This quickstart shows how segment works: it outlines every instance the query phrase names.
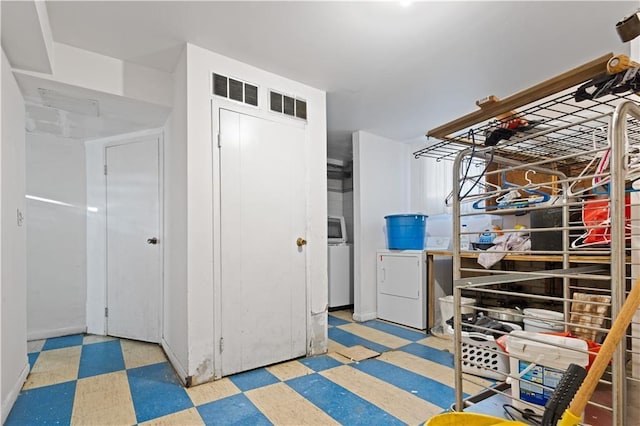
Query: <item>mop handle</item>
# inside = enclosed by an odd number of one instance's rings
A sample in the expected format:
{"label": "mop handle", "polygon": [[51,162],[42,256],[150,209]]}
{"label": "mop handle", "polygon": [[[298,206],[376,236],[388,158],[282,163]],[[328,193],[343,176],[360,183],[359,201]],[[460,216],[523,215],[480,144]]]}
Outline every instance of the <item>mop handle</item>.
{"label": "mop handle", "polygon": [[578,390],[569,408],[565,413],[559,425],[577,425],[588,401],[591,397],[620,340],[625,336],[627,328],[631,322],[640,304],[640,278],[637,278],[620,311],[602,345],[584,381]]}

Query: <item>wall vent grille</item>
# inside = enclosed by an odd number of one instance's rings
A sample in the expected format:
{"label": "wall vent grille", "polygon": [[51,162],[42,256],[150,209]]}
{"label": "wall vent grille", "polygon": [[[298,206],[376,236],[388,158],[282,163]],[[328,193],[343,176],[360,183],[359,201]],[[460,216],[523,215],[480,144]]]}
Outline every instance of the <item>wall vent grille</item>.
{"label": "wall vent grille", "polygon": [[239,102],[243,102],[243,83],[237,80],[231,79],[229,79],[229,98],[233,100],[235,100]]}
{"label": "wall vent grille", "polygon": [[306,120],[307,118],[307,106],[306,102],[298,99],[296,99],[295,107],[296,113],[296,117]]}
{"label": "wall vent grille", "polygon": [[271,110],[275,112],[282,113],[283,111],[282,99],[282,95],[278,93],[271,91],[270,94],[270,106]]}
{"label": "wall vent grille", "polygon": [[248,84],[245,83],[244,88],[245,89],[244,94],[244,102],[251,105],[256,106],[258,106],[258,90],[257,86],[252,85]]}
{"label": "wall vent grille", "polygon": [[220,96],[232,100],[254,106],[258,107],[258,87],[252,84],[218,74],[214,73],[213,76],[213,95]]}
{"label": "wall vent grille", "polygon": [[227,77],[226,77],[216,74],[213,75],[214,81],[214,94],[220,96],[227,98],[227,93],[228,93],[227,89],[228,81]]}
{"label": "wall vent grille", "polygon": [[273,91],[270,91],[270,110],[274,112],[281,113],[292,117],[296,117],[300,119],[307,120],[307,104],[305,100],[300,99]]}

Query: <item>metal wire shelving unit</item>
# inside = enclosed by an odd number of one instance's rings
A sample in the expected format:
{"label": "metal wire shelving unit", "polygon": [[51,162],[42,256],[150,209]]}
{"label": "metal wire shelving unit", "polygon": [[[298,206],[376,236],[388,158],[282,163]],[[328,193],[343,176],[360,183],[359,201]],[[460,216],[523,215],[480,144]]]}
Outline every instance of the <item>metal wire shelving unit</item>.
{"label": "metal wire shelving unit", "polygon": [[[415,158],[425,157],[454,161],[453,218],[454,241],[459,241],[462,220],[466,217],[488,213],[506,215],[533,215],[554,210],[561,218],[561,223],[525,230],[512,228],[502,230],[507,237],[527,234],[532,241],[551,234],[560,244],[552,248],[544,247],[533,250],[524,247],[494,250],[494,254],[531,256],[534,261],[521,263],[515,272],[462,263],[460,246],[454,244],[453,259],[454,297],[456,312],[454,323],[456,386],[456,410],[466,408],[462,390],[463,380],[474,380],[463,372],[462,296],[473,296],[477,302],[471,308],[477,311],[490,312],[496,308],[486,301],[517,297],[536,307],[546,306],[563,313],[564,320],[556,322],[568,331],[575,331],[581,316],[574,311],[578,305],[577,293],[607,297],[609,302],[591,301],[591,307],[599,308],[598,321],[580,325],[581,329],[601,338],[615,319],[631,286],[640,273],[640,113],[640,97],[632,93],[604,96],[597,99],[575,101],[575,86],[517,108],[517,113],[500,120],[490,119],[441,138],[414,153]],[[613,358],[611,367],[601,380],[602,391],[590,403],[589,413],[609,418],[611,424],[628,425],[628,390],[640,389],[640,320],[632,324]],[[493,146],[484,146],[494,130],[517,118],[527,124]],[[533,183],[527,178],[505,186],[505,176],[524,176],[531,172],[544,177]],[[498,201],[515,190],[522,197],[505,204]],[[585,213],[592,210],[600,216],[597,222],[585,220]],[[503,379],[527,381],[505,370]],[[514,399],[499,386],[487,390]],[[462,203],[473,203],[476,208],[461,214]],[[549,282],[558,283],[558,291],[549,293]],[[465,362],[481,369],[487,367],[465,358]],[[483,331],[483,326],[464,325],[476,331]],[[539,192],[549,195],[540,201]],[[535,190],[539,195],[525,197]]]}

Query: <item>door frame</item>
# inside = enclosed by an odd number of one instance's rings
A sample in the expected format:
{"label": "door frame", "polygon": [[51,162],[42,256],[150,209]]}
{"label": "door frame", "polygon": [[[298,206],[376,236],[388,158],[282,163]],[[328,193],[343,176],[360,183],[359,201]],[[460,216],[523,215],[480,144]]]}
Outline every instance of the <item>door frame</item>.
{"label": "door frame", "polygon": [[[304,152],[305,170],[308,170],[308,161],[309,141],[308,126],[306,122],[271,112],[262,108],[253,107],[222,99],[212,98],[210,104],[212,168],[212,191],[213,213],[212,217],[213,243],[213,274],[213,334],[213,356],[214,378],[218,379],[222,377],[222,365],[220,339],[222,335],[222,327],[221,298],[222,280],[221,267],[222,263],[221,252],[222,248],[221,239],[221,175],[219,142],[220,124],[220,110],[227,110],[232,112],[287,125],[303,128],[305,132],[303,152]],[[309,350],[310,335],[309,328],[311,299],[310,256],[305,257],[305,319],[306,341],[307,354]],[[305,173],[305,198],[306,196],[305,238],[308,238],[310,228],[309,199],[309,176]]]}
{"label": "door frame", "polygon": [[[164,276],[165,272],[164,261],[165,254],[164,239],[164,128],[155,128],[111,137],[87,141],[84,146],[97,145],[93,152],[100,154],[90,158],[87,152],[87,283],[87,300],[86,304],[87,326],[87,333],[106,335],[107,329],[107,319],[103,313],[107,305],[107,231],[106,216],[106,177],[102,169],[106,163],[106,148],[108,147],[132,143],[142,138],[156,138],[158,142],[158,167],[159,222],[158,237],[162,245],[159,256],[160,278],[160,332],[158,344],[162,340],[164,332]],[[93,186],[91,192],[89,186]]]}

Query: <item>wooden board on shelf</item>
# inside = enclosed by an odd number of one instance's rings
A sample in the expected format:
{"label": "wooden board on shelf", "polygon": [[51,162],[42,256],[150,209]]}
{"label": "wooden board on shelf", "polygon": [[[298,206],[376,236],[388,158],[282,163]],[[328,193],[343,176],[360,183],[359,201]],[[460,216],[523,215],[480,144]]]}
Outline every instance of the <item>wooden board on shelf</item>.
{"label": "wooden board on shelf", "polygon": [[[504,260],[538,262],[562,262],[562,255],[548,255],[507,253],[503,259]],[[577,263],[607,264],[611,262],[610,256],[598,255],[570,255],[570,263]],[[453,256],[453,252],[447,251],[426,251],[427,256],[431,255],[436,256]],[[460,258],[476,258],[480,255],[481,251],[477,251],[475,252],[466,252],[460,253]]]}
{"label": "wooden board on shelf", "polygon": [[426,136],[441,139],[449,137],[454,133],[505,113],[575,86],[607,72],[607,63],[613,57],[613,53],[608,53],[602,56],[582,65],[501,100],[492,103],[480,109],[428,131]]}

